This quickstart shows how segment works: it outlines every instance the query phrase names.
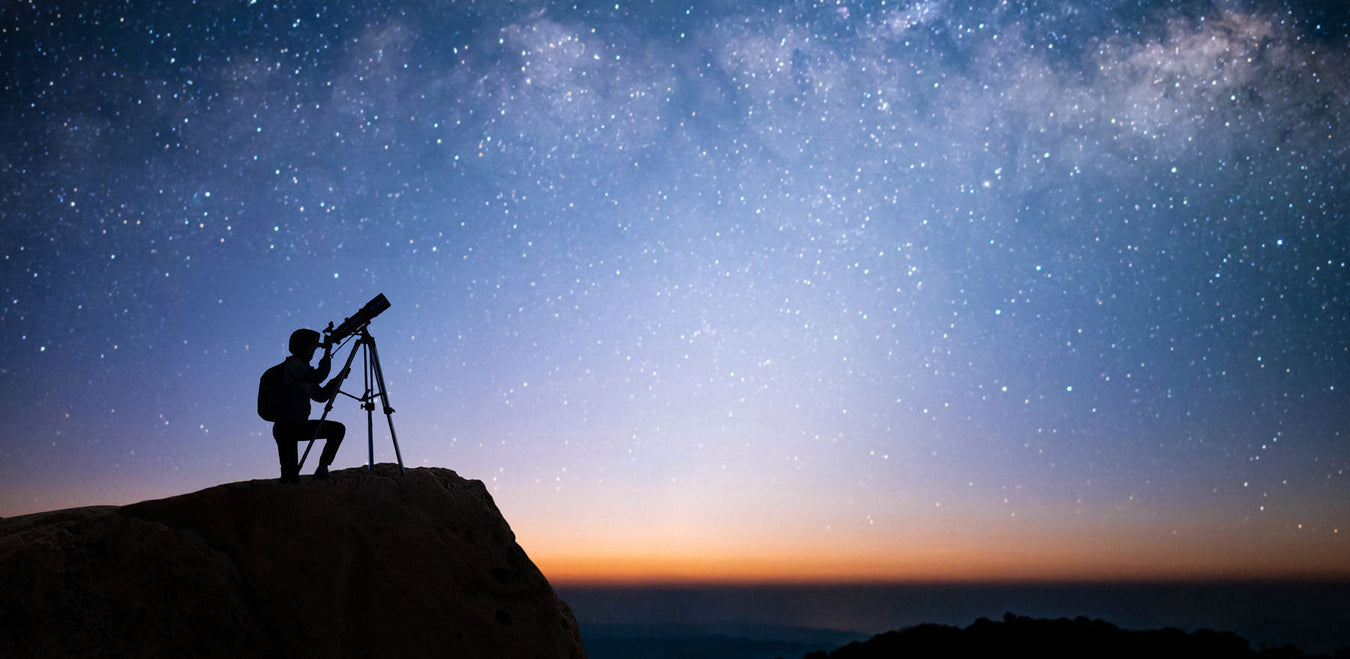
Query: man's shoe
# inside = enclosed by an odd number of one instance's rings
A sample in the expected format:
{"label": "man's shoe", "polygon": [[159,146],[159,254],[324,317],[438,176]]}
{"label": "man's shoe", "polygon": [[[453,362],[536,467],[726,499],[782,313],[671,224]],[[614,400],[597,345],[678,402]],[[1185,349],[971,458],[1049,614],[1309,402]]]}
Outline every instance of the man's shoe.
{"label": "man's shoe", "polygon": [[328,466],[326,465],[320,464],[316,470],[313,477],[317,480],[324,480],[328,479],[329,475]]}
{"label": "man's shoe", "polygon": [[283,474],[280,479],[280,482],[286,484],[298,484],[300,480],[298,472],[293,474]]}

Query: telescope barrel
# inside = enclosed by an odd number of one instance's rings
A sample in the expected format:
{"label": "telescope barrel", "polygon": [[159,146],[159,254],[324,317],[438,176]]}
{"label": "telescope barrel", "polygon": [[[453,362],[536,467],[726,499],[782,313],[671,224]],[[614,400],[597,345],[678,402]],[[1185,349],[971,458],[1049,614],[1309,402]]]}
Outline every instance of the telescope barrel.
{"label": "telescope barrel", "polygon": [[347,318],[335,329],[325,331],[328,335],[326,342],[331,344],[339,342],[367,325],[372,320],[392,305],[382,293],[374,297],[352,316]]}

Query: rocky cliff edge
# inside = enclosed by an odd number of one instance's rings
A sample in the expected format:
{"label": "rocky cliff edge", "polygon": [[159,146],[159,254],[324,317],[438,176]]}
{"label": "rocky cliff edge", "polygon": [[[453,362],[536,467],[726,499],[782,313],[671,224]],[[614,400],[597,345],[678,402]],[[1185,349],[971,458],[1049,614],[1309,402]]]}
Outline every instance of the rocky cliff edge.
{"label": "rocky cliff edge", "polygon": [[270,480],[227,484],[188,494],[120,507],[98,506],[0,519],[0,656],[552,657],[578,659],[585,657],[574,616],[521,548],[483,484],[438,467],[413,469],[401,474],[395,464],[333,472],[328,480],[289,485]]}

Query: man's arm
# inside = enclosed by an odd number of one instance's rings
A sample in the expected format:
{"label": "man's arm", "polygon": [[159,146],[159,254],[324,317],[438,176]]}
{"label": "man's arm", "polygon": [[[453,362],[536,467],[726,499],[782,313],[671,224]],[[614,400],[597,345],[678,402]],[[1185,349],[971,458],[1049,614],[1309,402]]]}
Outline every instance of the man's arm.
{"label": "man's arm", "polygon": [[338,391],[342,382],[349,374],[351,368],[346,368],[322,387],[313,387],[311,390],[311,398],[318,402],[326,402],[332,398]]}

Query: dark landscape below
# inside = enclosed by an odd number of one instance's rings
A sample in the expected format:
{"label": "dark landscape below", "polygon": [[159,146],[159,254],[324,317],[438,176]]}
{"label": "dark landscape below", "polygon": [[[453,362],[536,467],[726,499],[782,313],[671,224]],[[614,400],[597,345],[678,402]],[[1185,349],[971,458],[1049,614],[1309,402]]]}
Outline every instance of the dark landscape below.
{"label": "dark landscape below", "polygon": [[963,629],[982,617],[1000,621],[1009,610],[1027,618],[1101,621],[1124,630],[1206,630],[1235,633],[1254,651],[1293,645],[1302,653],[1330,655],[1350,646],[1350,584],[1339,582],[1236,582],[1148,584],[915,585],[696,586],[638,587],[562,586],[558,591],[576,613],[590,659],[702,657],[713,659],[795,659],[812,652],[831,650],[884,632],[934,624]]}

